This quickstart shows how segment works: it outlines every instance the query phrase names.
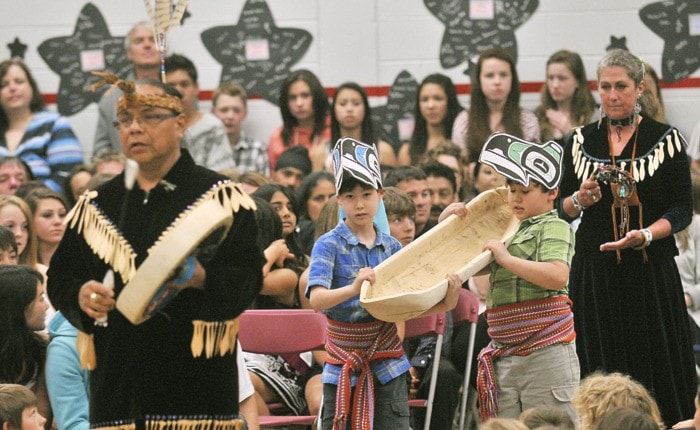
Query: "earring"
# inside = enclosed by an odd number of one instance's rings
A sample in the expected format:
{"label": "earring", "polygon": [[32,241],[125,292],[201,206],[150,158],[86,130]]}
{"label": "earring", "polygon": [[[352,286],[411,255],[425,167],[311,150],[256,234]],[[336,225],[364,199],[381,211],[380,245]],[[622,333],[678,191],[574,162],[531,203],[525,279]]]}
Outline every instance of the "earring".
{"label": "earring", "polygon": [[600,127],[603,117],[605,117],[605,113],[602,105],[603,104],[599,105],[599,118],[597,127],[600,129]]}

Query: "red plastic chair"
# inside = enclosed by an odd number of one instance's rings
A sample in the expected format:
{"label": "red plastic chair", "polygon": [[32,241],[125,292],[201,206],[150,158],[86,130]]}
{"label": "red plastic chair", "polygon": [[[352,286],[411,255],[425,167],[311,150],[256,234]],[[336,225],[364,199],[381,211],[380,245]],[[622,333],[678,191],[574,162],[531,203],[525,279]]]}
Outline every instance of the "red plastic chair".
{"label": "red plastic chair", "polygon": [[452,310],[453,320],[455,325],[471,323],[470,330],[470,335],[464,377],[460,410],[460,416],[459,429],[464,430],[465,422],[466,409],[474,351],[474,347],[477,325],[479,314],[479,301],[477,296],[472,291],[462,288],[456,308]]}
{"label": "red plastic chair", "polygon": [[[432,314],[411,319],[405,321],[405,339],[408,340],[431,335],[437,335],[435,353],[433,363],[438,364],[441,357],[443,336],[446,328],[446,316],[444,312]],[[431,419],[439,366],[433,364],[429,389],[428,399],[415,399],[409,400],[409,407],[425,407],[426,411],[424,429],[429,430]]]}
{"label": "red plastic chair", "polygon": [[[239,317],[239,329],[238,338],[244,351],[256,353],[276,355],[291,353],[301,353],[307,351],[324,349],[327,335],[326,327],[327,323],[326,318],[323,314],[308,309],[292,309],[288,310],[247,310]],[[318,417],[314,415],[301,416],[293,415],[272,415],[259,417],[260,427],[281,427],[295,425],[312,425]]]}

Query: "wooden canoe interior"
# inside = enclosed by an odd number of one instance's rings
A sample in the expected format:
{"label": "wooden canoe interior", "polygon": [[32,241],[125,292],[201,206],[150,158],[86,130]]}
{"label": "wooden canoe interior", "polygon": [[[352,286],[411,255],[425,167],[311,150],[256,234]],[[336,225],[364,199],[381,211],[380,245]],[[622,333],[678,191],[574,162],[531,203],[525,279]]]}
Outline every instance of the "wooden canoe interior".
{"label": "wooden canoe interior", "polygon": [[468,214],[465,219],[452,215],[415,241],[379,265],[375,268],[376,280],[374,285],[364,284],[361,291],[360,302],[374,317],[381,320],[397,322],[415,317],[425,312],[444,298],[447,288],[446,274],[453,272],[458,274],[464,281],[485,267],[492,259],[491,252],[482,252],[483,244],[488,239],[498,239],[505,242],[513,236],[519,225],[519,221],[513,214],[507,203],[507,191],[504,187],[481,194],[467,204]]}

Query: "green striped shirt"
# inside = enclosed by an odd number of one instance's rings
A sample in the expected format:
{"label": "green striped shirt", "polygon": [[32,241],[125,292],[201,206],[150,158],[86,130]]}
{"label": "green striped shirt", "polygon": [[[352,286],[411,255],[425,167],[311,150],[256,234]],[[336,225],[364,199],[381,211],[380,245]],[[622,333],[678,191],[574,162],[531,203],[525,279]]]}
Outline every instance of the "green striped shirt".
{"label": "green striped shirt", "polygon": [[[509,253],[515,257],[531,261],[548,262],[560,261],[570,266],[574,251],[574,233],[569,224],[557,217],[556,211],[552,210],[543,214],[523,220],[518,230],[507,248]],[[494,261],[491,263],[490,288],[486,298],[487,309],[510,304],[563,295],[568,296],[568,286],[558,291],[549,290],[518,277]]]}

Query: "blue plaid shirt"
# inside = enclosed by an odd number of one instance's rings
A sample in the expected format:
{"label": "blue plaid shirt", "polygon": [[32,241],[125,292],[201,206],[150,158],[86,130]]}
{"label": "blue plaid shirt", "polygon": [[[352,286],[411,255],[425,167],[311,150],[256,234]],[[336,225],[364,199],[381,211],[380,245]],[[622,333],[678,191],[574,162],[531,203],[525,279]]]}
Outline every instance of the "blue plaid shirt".
{"label": "blue plaid shirt", "polygon": [[[312,251],[309,278],[306,296],[309,298],[311,287],[321,287],[329,289],[339,288],[352,284],[360,268],[365,267],[375,267],[402,248],[397,240],[375,228],[377,234],[374,244],[368,249],[349,228],[345,222],[340,222],[334,229],[320,237],[316,242]],[[335,321],[347,323],[362,323],[376,321],[360,304],[359,295],[323,311],[329,318]],[[411,366],[404,353],[402,357],[373,362],[371,366],[373,372],[383,385],[408,371]],[[341,366],[325,363],[321,382],[337,385]],[[351,386],[356,384],[358,373],[351,375]]]}

